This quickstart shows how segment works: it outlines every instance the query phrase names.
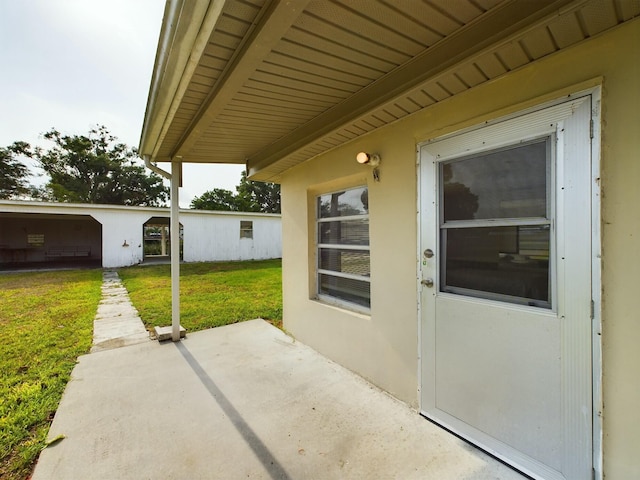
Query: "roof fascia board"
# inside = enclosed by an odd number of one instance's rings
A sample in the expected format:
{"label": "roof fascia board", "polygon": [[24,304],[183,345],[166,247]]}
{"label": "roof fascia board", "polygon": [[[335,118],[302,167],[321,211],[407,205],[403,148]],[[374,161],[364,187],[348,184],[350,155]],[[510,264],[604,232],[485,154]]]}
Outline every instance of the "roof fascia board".
{"label": "roof fascia board", "polygon": [[195,0],[167,0],[159,41],[139,149],[141,155],[150,155],[153,161],[170,161],[170,158],[164,159],[157,158],[157,153],[160,148],[187,89],[189,82],[192,77],[227,0]]}
{"label": "roof fascia board", "polygon": [[[126,212],[145,213],[155,216],[168,217],[170,214],[170,207],[152,207],[99,204],[60,203],[50,202],[42,202],[15,200],[2,200],[0,203],[0,214],[10,213],[15,214],[23,213],[44,214],[91,215],[89,214],[97,212],[103,213],[108,212]],[[212,216],[231,217],[254,218],[280,218],[281,214],[274,213],[254,212],[220,211],[189,209],[180,208],[180,214],[196,216]]]}
{"label": "roof fascia board", "polygon": [[158,116],[154,115],[159,107],[157,104],[158,98],[165,100],[164,96],[160,95],[160,87],[165,84],[165,75],[177,72],[175,68],[167,69],[168,57],[175,38],[176,32],[172,27],[175,23],[175,19],[182,7],[182,0],[166,0],[163,17],[154,64],[148,97],[145,112],[145,120],[143,126],[139,143],[139,150],[141,151],[146,147],[146,143],[150,140],[150,136],[157,133]]}
{"label": "roof fascia board", "polygon": [[509,40],[549,17],[564,13],[570,4],[578,5],[585,2],[581,0],[538,0],[534,2],[511,0],[487,12],[481,19],[429,48],[414,58],[316,118],[275,142],[247,160],[248,175],[252,176],[281,159],[303,148],[307,145],[371,112],[380,106],[399,97],[404,93],[443,73],[465,59],[477,54],[489,47]]}
{"label": "roof fascia board", "polygon": [[306,7],[310,0],[297,0],[292,2],[274,1],[267,2],[260,13],[255,25],[250,33],[227,67],[201,107],[194,120],[172,153],[172,158],[181,157],[187,160],[192,147],[217,116],[255,71],[265,58],[288,31],[299,16]]}
{"label": "roof fascia board", "polygon": [[88,215],[97,212],[118,212],[127,211],[143,213],[156,214],[168,209],[161,207],[149,207],[97,204],[58,203],[48,202],[20,201],[2,201],[0,204],[0,213],[23,213],[46,214],[65,214]]}

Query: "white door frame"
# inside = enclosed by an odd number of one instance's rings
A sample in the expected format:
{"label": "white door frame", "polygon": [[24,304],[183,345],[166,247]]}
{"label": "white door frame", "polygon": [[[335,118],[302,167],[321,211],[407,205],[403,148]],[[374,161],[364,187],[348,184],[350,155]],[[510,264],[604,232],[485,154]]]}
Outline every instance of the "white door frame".
{"label": "white door frame", "polygon": [[[600,164],[601,138],[600,126],[601,116],[601,87],[591,89],[562,97],[554,101],[543,103],[537,106],[472,127],[460,130],[438,138],[437,141],[456,136],[524,115],[549,108],[586,95],[591,95],[591,236],[591,265],[592,277],[591,281],[592,315],[591,329],[592,345],[592,384],[593,422],[592,455],[594,479],[603,479],[602,462],[602,380],[601,303],[601,210]],[[421,149],[425,144],[432,143],[435,139],[417,144],[417,236],[417,259],[418,337],[418,376],[419,380],[418,391],[420,402],[422,402],[422,369],[424,349],[428,347],[424,342],[423,316],[424,310],[422,303],[423,287],[422,283],[423,242],[422,237],[424,229],[422,217],[423,210],[422,204],[425,193],[422,183]]]}

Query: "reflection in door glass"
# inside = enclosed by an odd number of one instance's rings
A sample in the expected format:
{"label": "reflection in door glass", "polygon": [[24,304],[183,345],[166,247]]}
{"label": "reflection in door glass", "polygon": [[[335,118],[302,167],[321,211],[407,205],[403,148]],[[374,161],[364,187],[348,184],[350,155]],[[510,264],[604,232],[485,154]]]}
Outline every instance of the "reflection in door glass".
{"label": "reflection in door glass", "polygon": [[549,137],[447,162],[440,165],[441,245],[440,291],[550,308],[552,283],[550,266],[551,248],[551,199],[548,186],[551,176],[550,144],[552,140]]}
{"label": "reflection in door glass", "polygon": [[[442,242],[446,250],[446,262],[442,271],[442,281],[443,291],[468,294],[490,298],[511,297],[513,302],[542,306],[549,306],[549,226],[517,226],[450,229],[444,230]],[[485,292],[485,295],[475,295],[470,291]]]}
{"label": "reflection in door glass", "polygon": [[512,147],[448,163],[442,164],[443,199],[444,221],[501,218],[543,217],[547,216],[547,140],[543,139],[534,143]]}

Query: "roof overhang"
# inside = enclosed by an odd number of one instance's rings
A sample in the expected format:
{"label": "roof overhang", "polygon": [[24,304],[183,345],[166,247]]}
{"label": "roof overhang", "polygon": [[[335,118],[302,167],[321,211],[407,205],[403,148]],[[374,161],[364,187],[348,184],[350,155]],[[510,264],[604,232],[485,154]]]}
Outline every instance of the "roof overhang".
{"label": "roof overhang", "polygon": [[167,0],[140,145],[140,154],[158,162],[231,163],[246,164],[249,175],[255,180],[278,181],[280,174],[293,166],[440,101],[498,77],[615,26],[640,14],[638,3],[605,0],[483,0],[450,2],[318,0],[221,0],[203,1]]}

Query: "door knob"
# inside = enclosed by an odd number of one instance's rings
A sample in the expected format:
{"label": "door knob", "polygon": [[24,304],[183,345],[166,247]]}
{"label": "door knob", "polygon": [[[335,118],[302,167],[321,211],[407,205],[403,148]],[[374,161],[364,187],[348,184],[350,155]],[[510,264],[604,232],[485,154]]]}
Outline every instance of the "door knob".
{"label": "door knob", "polygon": [[433,287],[434,283],[433,279],[431,278],[426,278],[421,281],[421,284],[425,286],[430,288]]}

